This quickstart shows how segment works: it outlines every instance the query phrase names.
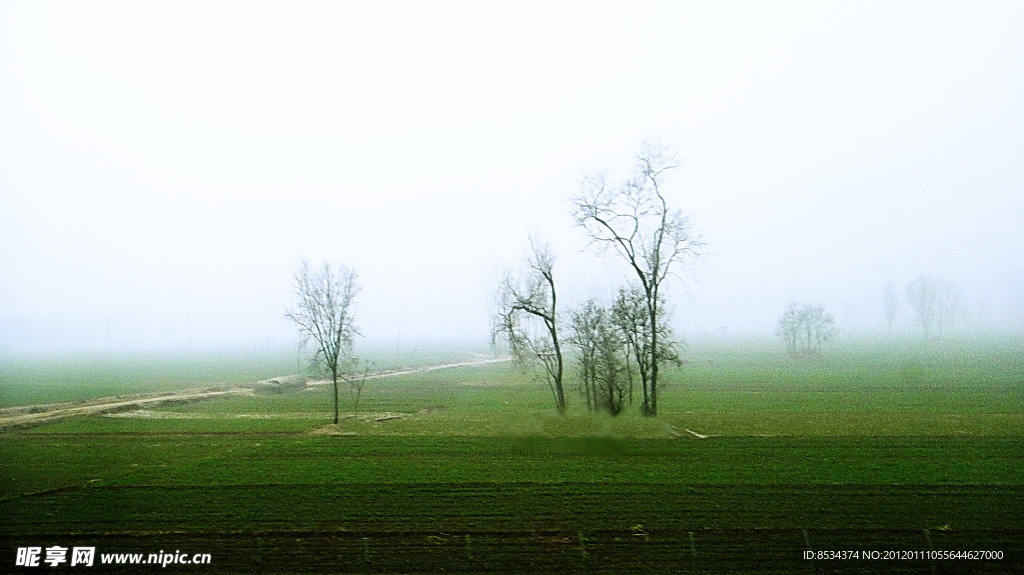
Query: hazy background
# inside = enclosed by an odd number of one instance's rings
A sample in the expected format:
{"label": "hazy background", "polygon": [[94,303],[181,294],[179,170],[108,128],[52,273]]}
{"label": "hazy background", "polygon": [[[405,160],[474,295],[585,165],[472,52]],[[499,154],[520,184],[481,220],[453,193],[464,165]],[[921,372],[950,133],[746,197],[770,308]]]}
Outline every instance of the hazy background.
{"label": "hazy background", "polygon": [[[291,300],[291,275],[300,258],[350,263],[360,272],[359,323],[368,341],[408,345],[448,339],[485,340],[487,299],[502,266],[517,263],[531,231],[551,241],[568,299],[608,296],[627,270],[581,252],[587,244],[572,224],[568,201],[584,172],[605,169],[624,174],[639,143],[647,137],[678,146],[684,165],[671,176],[668,194],[710,244],[706,263],[672,293],[677,328],[687,337],[713,334],[770,334],[787,301],[824,303],[844,333],[885,330],[881,292],[890,280],[902,296],[906,282],[923,273],[945,278],[963,288],[970,329],[1022,330],[1024,312],[1024,2],[461,3],[49,2],[0,1],[0,351],[262,348],[293,347],[297,332],[281,315]],[[912,331],[909,308],[903,304],[897,329]]]}

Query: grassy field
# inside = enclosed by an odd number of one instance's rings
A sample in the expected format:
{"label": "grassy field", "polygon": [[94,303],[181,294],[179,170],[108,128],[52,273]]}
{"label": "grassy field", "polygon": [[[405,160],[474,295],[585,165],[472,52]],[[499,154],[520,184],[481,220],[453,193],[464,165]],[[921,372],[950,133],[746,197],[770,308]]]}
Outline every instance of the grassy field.
{"label": "grassy field", "polygon": [[[1024,571],[1024,360],[1021,340],[917,343],[852,343],[819,360],[793,361],[772,348],[745,342],[690,347],[684,367],[669,372],[658,418],[644,418],[633,410],[617,418],[587,413],[579,400],[561,417],[550,408],[550,391],[504,364],[458,368],[369,381],[358,412],[329,427],[329,388],[279,395],[231,397],[137,412],[74,419],[0,434],[0,560],[12,566],[18,546],[95,546],[98,553],[211,553],[210,565],[168,565],[173,572],[386,573],[795,573],[1008,573]],[[1002,551],[1003,559],[804,559],[806,551]],[[94,396],[155,372],[97,363],[95,385],[75,392]],[[193,383],[207,384],[190,364],[166,370]],[[212,377],[261,378],[276,374],[241,370]],[[141,572],[157,566],[105,566],[103,572]],[[7,389],[4,397],[37,397],[39,389]],[[14,385],[31,388],[37,380],[22,378]],[[410,364],[409,358],[391,358],[395,365]]]}
{"label": "grassy field", "polygon": [[[65,356],[42,357],[28,356],[0,357],[0,408],[25,405],[81,401],[113,396],[233,385],[306,370],[306,360],[297,358],[295,352],[277,352],[265,354],[241,353],[198,353],[190,355],[151,353],[91,356],[76,354]],[[405,350],[400,355],[389,349],[371,348],[363,351],[363,356],[377,369],[397,369],[464,361],[485,350],[443,349]]]}

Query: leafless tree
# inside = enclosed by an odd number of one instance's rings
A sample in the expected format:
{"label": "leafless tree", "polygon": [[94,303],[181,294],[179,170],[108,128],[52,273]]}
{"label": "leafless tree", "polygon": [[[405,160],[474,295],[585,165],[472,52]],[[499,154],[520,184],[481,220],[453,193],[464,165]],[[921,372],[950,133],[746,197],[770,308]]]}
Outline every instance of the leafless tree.
{"label": "leafless tree", "polygon": [[[605,177],[598,175],[585,178],[582,191],[573,201],[576,222],[599,248],[614,252],[626,262],[639,281],[649,325],[660,326],[667,318],[662,306],[664,300],[663,287],[670,275],[678,275],[682,268],[701,256],[704,243],[694,231],[689,220],[678,211],[670,209],[663,189],[667,173],[678,166],[675,156],[663,147],[644,143],[637,155],[633,176],[622,182],[609,182]],[[657,414],[658,369],[664,354],[662,350],[667,344],[660,339],[663,330],[655,328],[645,333],[643,345],[638,348],[643,355],[648,370],[641,370],[641,382],[645,392],[644,412],[649,415]]]}
{"label": "leafless tree", "polygon": [[961,318],[963,311],[963,299],[961,290],[949,281],[925,275],[921,275],[907,285],[906,292],[908,302],[915,314],[917,321],[922,327],[926,337],[943,335],[946,329],[956,326]]}
{"label": "leafless tree", "polygon": [[891,281],[886,283],[885,289],[883,293],[882,303],[884,312],[887,322],[889,334],[892,334],[893,324],[899,312],[900,306],[900,299],[892,282]]}
{"label": "leafless tree", "polygon": [[359,362],[353,358],[348,364],[349,368],[343,369],[339,375],[348,385],[349,394],[353,401],[353,411],[358,411],[360,399],[367,379],[373,367],[372,363],[366,360]]}
{"label": "leafless tree", "polygon": [[780,318],[778,323],[777,334],[784,342],[789,353],[794,356],[813,356],[820,355],[823,344],[831,340],[835,335],[836,331],[834,317],[819,305],[807,305],[799,306],[792,302]]}
{"label": "leafless tree", "polygon": [[564,369],[557,308],[557,292],[553,273],[554,259],[549,246],[531,238],[531,250],[526,259],[526,271],[517,277],[508,271],[499,288],[499,304],[498,316],[494,324],[495,335],[505,338],[516,364],[524,368],[539,365],[552,392],[556,408],[560,412],[564,412],[566,408],[563,380]]}
{"label": "leafless tree", "polygon": [[353,300],[360,290],[357,281],[357,274],[352,268],[341,266],[334,268],[327,262],[318,270],[311,269],[307,261],[302,261],[294,276],[294,292],[299,301],[294,308],[286,310],[285,317],[297,323],[305,342],[312,342],[314,350],[313,362],[331,374],[333,383],[334,423],[339,423],[339,377],[344,376],[352,362],[352,348],[358,332],[354,323]]}

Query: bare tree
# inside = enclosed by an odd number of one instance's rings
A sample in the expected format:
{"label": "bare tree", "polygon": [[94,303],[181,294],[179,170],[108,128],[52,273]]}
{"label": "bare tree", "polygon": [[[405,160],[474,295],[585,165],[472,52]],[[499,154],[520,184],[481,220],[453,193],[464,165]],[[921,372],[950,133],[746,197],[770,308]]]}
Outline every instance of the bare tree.
{"label": "bare tree", "polygon": [[353,411],[358,412],[360,399],[367,379],[373,366],[371,362],[364,360],[360,362],[352,359],[346,366],[339,375],[348,385],[349,389],[349,394],[353,401]]}
{"label": "bare tree", "polygon": [[355,337],[358,333],[354,323],[353,300],[360,290],[356,281],[357,275],[353,269],[343,266],[333,267],[327,262],[318,270],[311,269],[307,261],[302,261],[294,276],[294,292],[298,299],[297,306],[285,311],[285,317],[297,323],[305,342],[312,342],[314,350],[313,362],[331,374],[333,383],[334,423],[339,423],[339,378],[347,372],[352,360],[352,349]]}
{"label": "bare tree", "polygon": [[892,282],[891,281],[886,283],[882,299],[883,310],[886,318],[889,332],[891,335],[893,328],[893,324],[899,312],[900,306],[900,299]]}
{"label": "bare tree", "polygon": [[836,331],[834,317],[819,305],[807,305],[799,306],[792,302],[780,318],[778,323],[777,334],[784,342],[789,353],[794,356],[804,355],[813,356],[820,355],[823,344],[831,340],[835,335]]}
{"label": "bare tree", "polygon": [[507,272],[499,288],[500,304],[497,319],[494,323],[495,334],[504,337],[517,364],[525,368],[535,365],[541,365],[546,380],[552,392],[556,408],[560,412],[564,412],[566,408],[563,380],[564,369],[557,312],[557,293],[553,273],[554,259],[548,245],[531,238],[531,251],[526,258],[527,270],[518,278]]}
{"label": "bare tree", "polygon": [[[692,260],[700,257],[704,243],[694,231],[688,219],[677,210],[670,210],[663,189],[666,173],[679,166],[674,156],[663,147],[644,143],[639,150],[633,176],[624,182],[611,183],[601,175],[584,178],[582,193],[573,199],[575,221],[599,247],[613,252],[622,258],[636,275],[643,295],[645,312],[650,326],[660,326],[667,318],[662,306],[664,281]],[[658,369],[664,354],[662,350],[668,343],[659,339],[664,330],[654,328],[645,332],[643,345],[637,348],[643,354],[647,369],[641,371],[641,382],[645,392],[644,412],[649,415],[657,414]]]}
{"label": "bare tree", "polygon": [[925,275],[921,275],[907,285],[906,292],[908,302],[915,314],[917,321],[922,327],[927,338],[935,335],[942,336],[946,329],[956,326],[961,318],[963,310],[962,291],[949,281]]}

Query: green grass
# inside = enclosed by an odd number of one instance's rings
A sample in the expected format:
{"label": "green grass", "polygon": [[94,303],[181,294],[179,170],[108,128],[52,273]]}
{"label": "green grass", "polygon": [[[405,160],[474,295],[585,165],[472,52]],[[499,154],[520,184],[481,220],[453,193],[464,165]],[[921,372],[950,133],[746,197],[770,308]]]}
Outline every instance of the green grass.
{"label": "green grass", "polygon": [[[545,385],[523,377],[508,363],[420,373],[368,382],[360,404],[360,412],[412,412],[443,407],[425,414],[379,424],[352,419],[341,422],[341,430],[364,435],[398,435],[481,436],[529,435],[562,436],[607,434],[624,437],[665,437],[668,425],[716,436],[933,436],[937,437],[1016,436],[1024,435],[1024,384],[1018,383],[1022,369],[1015,355],[982,355],[957,369],[949,368],[944,355],[925,366],[932,375],[926,382],[900,383],[889,366],[899,360],[882,361],[861,348],[821,361],[796,361],[764,351],[692,350],[691,361],[681,369],[667,371],[658,419],[643,418],[635,408],[617,418],[587,413],[577,398],[566,415],[560,417],[551,408],[550,394]],[[300,429],[315,425],[318,412],[324,424],[330,419],[330,385],[313,391],[273,396],[233,397],[168,408],[161,411],[206,417],[274,414],[283,419],[294,413],[297,420],[289,424],[281,420],[211,421],[202,424],[223,430]],[[193,430],[196,422],[185,420],[123,423],[136,429],[148,425],[157,430]],[[350,412],[353,405],[343,386],[341,411]],[[88,424],[105,432],[117,428],[118,423]],[[81,423],[71,422],[53,429],[66,431]]]}
{"label": "green grass", "polygon": [[[1002,549],[1009,560],[937,565],[937,570],[1007,573],[1024,569],[1024,373],[1017,341],[850,345],[817,360],[790,360],[771,347],[693,345],[684,367],[667,372],[658,418],[642,417],[635,407],[619,417],[588,413],[577,398],[563,416],[552,411],[549,389],[503,364],[421,373],[367,382],[361,413],[404,412],[402,419],[346,418],[334,430],[348,435],[313,435],[330,421],[330,386],[300,393],[228,397],[152,410],[162,418],[89,417],[0,434],[0,553],[13,554],[14,546],[62,543],[151,552],[172,547],[216,554],[220,572],[725,572],[931,572],[929,562],[812,565],[799,559],[809,540],[816,549]],[[713,436],[700,441],[680,429]]]}
{"label": "green grass", "polygon": [[[38,356],[21,356],[0,358],[0,408],[15,406],[80,401],[114,396],[240,384],[282,375],[310,371],[304,359],[297,359],[294,351],[262,355],[230,353],[225,354],[199,353],[189,355],[149,353],[145,354],[88,356],[82,355]],[[360,355],[371,362],[374,369],[388,370],[462,361],[473,358],[473,352],[483,352],[479,349],[408,349],[397,352],[388,349],[370,348]]]}
{"label": "green grass", "polygon": [[7,359],[0,366],[0,407],[81,401],[105,397],[238,384],[295,371],[295,358],[286,356],[257,357],[208,355],[191,357],[176,355],[147,354],[134,356],[94,357],[71,356],[41,359],[30,357]]}
{"label": "green grass", "polygon": [[17,482],[4,482],[0,498],[70,486],[157,486],[358,483],[608,483],[892,485],[1024,485],[1024,439],[1017,437],[993,438],[888,437],[799,437],[777,438],[734,437],[700,441],[693,439],[627,439],[611,436],[550,437],[538,436],[473,437],[429,436],[322,436],[283,426],[267,426],[258,431],[203,424],[202,431],[185,432],[152,424],[113,426],[118,420],[96,418],[103,426],[55,424],[48,429],[7,435],[2,441],[4,460],[0,468]]}

